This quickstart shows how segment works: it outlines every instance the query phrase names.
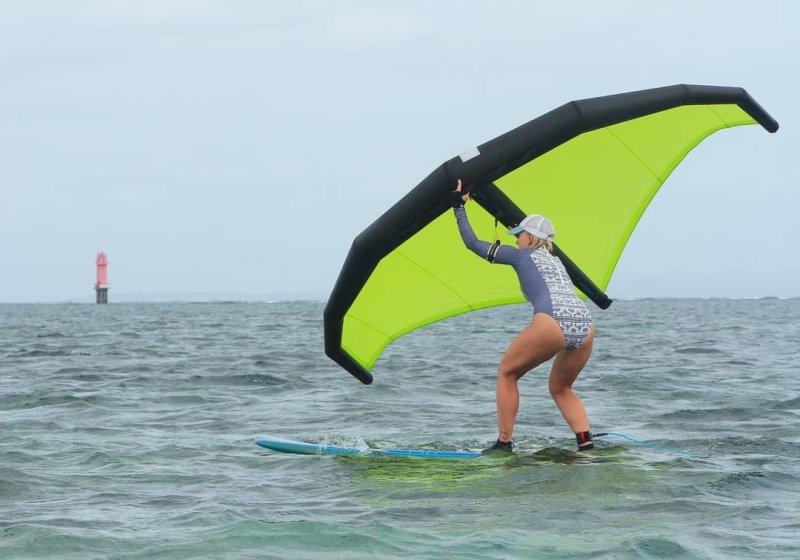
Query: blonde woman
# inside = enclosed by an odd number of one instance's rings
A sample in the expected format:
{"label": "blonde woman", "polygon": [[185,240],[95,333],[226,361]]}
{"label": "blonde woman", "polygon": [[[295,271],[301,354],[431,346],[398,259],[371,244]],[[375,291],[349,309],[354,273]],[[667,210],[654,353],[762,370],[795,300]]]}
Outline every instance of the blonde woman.
{"label": "blonde woman", "polygon": [[464,206],[470,195],[461,195],[462,185],[459,179],[455,190],[452,195],[455,214],[460,234],[467,248],[491,263],[511,265],[517,273],[523,294],[533,306],[533,316],[531,322],[511,343],[500,362],[496,390],[498,437],[496,443],[484,452],[513,451],[512,435],[519,406],[518,380],[530,370],[555,357],[549,379],[550,393],[565,420],[576,435],[579,451],[593,449],[588,417],[582,402],[572,389],[573,384],[588,360],[592,350],[594,335],[594,327],[591,315],[584,303],[576,295],[566,270],[561,262],[551,251],[556,231],[548,218],[538,215],[529,215],[508,233],[517,236],[516,247],[478,240],[468,220]]}

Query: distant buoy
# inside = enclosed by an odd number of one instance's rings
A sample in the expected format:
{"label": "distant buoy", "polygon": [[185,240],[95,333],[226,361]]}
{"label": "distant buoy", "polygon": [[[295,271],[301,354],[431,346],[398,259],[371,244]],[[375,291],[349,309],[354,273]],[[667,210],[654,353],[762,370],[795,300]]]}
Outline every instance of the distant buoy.
{"label": "distant buoy", "polygon": [[109,287],[107,269],[108,263],[108,259],[106,255],[102,250],[97,254],[96,263],[96,282],[95,286],[96,294],[96,304],[104,304],[108,303],[108,293]]}

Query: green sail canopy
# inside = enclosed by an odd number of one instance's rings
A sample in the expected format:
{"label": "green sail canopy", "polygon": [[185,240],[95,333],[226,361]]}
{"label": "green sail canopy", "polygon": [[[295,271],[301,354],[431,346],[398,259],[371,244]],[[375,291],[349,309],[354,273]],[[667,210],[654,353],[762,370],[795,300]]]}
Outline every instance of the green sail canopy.
{"label": "green sail canopy", "polygon": [[448,161],[366,230],[355,241],[325,312],[326,353],[363,382],[372,382],[371,369],[388,343],[421,326],[469,311],[524,301],[512,268],[488,264],[464,248],[447,201],[457,177],[463,179],[477,202],[466,206],[470,221],[479,239],[513,242],[505,232],[527,213],[546,214],[556,226],[558,250],[576,284],[597,304],[606,308],[610,302],[603,292],[634,228],[655,194],[681,160],[706,137],[723,128],[759,123],[772,132],[778,124],[741,89],[706,86],[674,86],[570,103],[477,148],[475,152]]}

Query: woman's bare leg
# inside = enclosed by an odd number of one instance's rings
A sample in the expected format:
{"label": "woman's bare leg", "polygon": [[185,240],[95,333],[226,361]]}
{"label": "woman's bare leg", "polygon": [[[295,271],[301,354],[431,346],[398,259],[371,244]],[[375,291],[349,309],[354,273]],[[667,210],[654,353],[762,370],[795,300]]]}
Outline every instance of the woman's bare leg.
{"label": "woman's bare leg", "polygon": [[550,393],[564,418],[575,433],[579,433],[589,431],[590,425],[585,408],[581,400],[572,389],[572,385],[582,370],[591,355],[594,337],[594,327],[593,325],[583,345],[579,348],[564,348],[556,355],[549,378],[549,387]]}
{"label": "woman's bare leg", "polygon": [[518,335],[510,345],[500,362],[496,391],[497,417],[499,436],[499,441],[512,441],[514,425],[519,406],[518,380],[528,371],[550,359],[565,347],[565,339],[555,320],[547,314],[539,313],[534,315],[530,325]]}

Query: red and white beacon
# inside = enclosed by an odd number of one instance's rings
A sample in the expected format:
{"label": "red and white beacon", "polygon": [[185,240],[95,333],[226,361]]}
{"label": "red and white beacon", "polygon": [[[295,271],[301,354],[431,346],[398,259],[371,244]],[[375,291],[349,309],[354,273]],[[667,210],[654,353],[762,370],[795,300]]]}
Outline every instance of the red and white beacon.
{"label": "red and white beacon", "polygon": [[106,255],[103,251],[97,253],[96,264],[96,282],[95,286],[96,294],[96,304],[104,304],[108,303],[108,290],[109,288],[107,268],[108,264],[108,259]]}

